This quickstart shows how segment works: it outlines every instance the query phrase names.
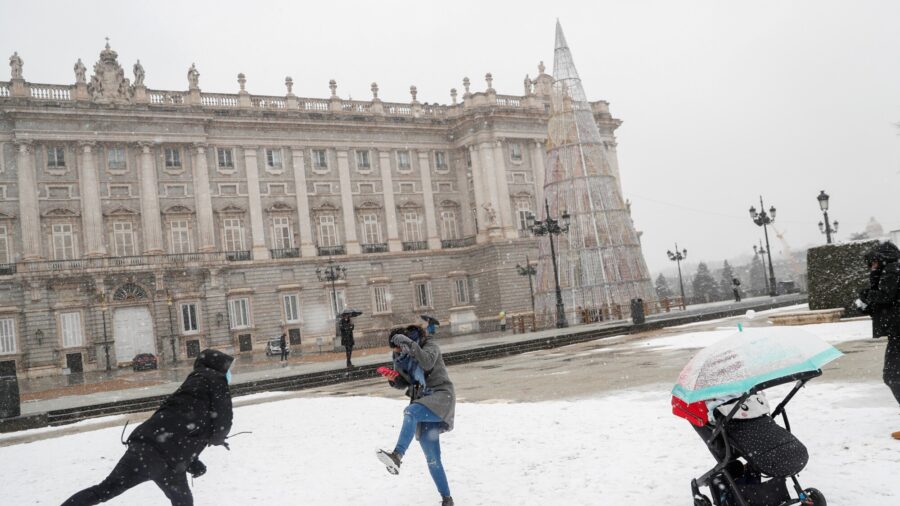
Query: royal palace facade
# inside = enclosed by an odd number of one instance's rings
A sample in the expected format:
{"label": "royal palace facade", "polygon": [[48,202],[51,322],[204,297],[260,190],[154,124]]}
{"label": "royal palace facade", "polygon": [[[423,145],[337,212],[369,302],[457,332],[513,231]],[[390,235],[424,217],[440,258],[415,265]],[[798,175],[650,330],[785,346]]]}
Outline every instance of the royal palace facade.
{"label": "royal palace facade", "polygon": [[[126,79],[116,53],[107,44],[90,74],[80,60],[74,66],[75,84],[49,85],[27,82],[21,56],[10,57],[11,80],[0,83],[0,368],[34,376],[112,368],[129,363],[137,352],[158,354],[161,366],[186,359],[210,345],[238,353],[261,353],[267,340],[287,332],[295,350],[333,349],[334,315],[349,306],[364,313],[357,320],[357,340],[383,340],[382,330],[430,314],[443,321],[442,332],[468,333],[499,312],[531,311],[528,276],[519,276],[515,266],[536,255],[536,239],[527,231],[526,216],[541,204],[551,78],[540,65],[536,79],[525,79],[523,96],[498,95],[486,74],[486,88],[475,92],[466,78],[462,94],[452,90],[449,106],[418,103],[414,86],[408,103],[381,102],[375,82],[368,101],[342,99],[333,80],[329,99],[295,97],[288,77],[285,96],[260,96],[247,93],[245,75],[238,75],[238,94],[201,92],[197,68],[188,69],[186,92],[147,89],[141,63],[133,65],[134,80]],[[619,124],[602,101],[591,104],[614,161],[614,130]]]}

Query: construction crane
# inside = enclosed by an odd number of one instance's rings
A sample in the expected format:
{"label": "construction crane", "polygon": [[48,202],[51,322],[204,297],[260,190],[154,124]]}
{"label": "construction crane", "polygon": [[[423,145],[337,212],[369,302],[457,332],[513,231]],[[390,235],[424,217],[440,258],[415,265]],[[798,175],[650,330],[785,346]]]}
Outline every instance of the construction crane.
{"label": "construction crane", "polygon": [[805,273],[804,269],[793,255],[791,248],[788,242],[785,238],[786,231],[782,232],[777,229],[773,223],[771,226],[782,246],[783,254],[787,256],[789,266],[795,277],[795,281],[799,281]]}

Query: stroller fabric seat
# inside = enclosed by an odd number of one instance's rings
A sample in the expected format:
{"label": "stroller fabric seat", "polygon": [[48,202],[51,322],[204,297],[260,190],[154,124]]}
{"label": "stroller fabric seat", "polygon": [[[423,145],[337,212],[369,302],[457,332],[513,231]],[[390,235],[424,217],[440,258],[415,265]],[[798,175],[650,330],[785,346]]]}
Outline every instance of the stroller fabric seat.
{"label": "stroller fabric seat", "polygon": [[790,432],[776,423],[770,416],[761,416],[757,418],[742,420],[733,420],[728,424],[726,431],[732,444],[739,454],[745,458],[752,467],[767,476],[783,478],[795,475],[803,469],[808,461],[808,452],[805,446]]}

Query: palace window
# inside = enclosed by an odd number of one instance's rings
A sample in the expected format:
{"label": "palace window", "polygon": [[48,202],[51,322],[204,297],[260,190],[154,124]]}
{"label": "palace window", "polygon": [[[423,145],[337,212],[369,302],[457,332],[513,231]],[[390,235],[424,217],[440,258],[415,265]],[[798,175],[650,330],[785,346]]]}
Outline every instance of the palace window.
{"label": "palace window", "polygon": [[234,168],[233,150],[229,148],[217,148],[217,163],[219,168]]}
{"label": "palace window", "polygon": [[331,311],[330,319],[333,319],[343,311],[347,306],[345,289],[341,288],[335,288],[333,293],[330,288],[327,291],[327,297],[330,302],[329,306]]}
{"label": "palace window", "polygon": [[290,219],[287,217],[273,217],[273,236],[275,249],[286,249],[293,248],[293,236],[291,228]]}
{"label": "palace window", "polygon": [[65,151],[64,147],[58,146],[51,146],[47,148],[47,168],[63,168],[66,166],[65,159]]}
{"label": "palace window", "polygon": [[404,150],[402,151],[397,151],[397,158],[398,168],[403,169],[410,169],[410,156],[409,151]]}
{"label": "palace window", "polygon": [[282,157],[282,153],[281,149],[266,149],[266,163],[268,168],[274,168],[278,169],[282,168],[283,164]]}
{"label": "palace window", "polygon": [[457,220],[455,211],[450,210],[441,211],[441,232],[443,240],[454,240],[459,238],[459,234]]}
{"label": "palace window", "polygon": [[296,323],[300,322],[299,299],[298,294],[286,294],[282,296],[284,312],[284,318],[286,323]]}
{"label": "palace window", "polygon": [[134,243],[134,237],[132,223],[128,222],[113,222],[113,237],[114,249],[117,256],[131,256],[135,254]]}
{"label": "palace window", "polygon": [[370,163],[370,156],[369,151],[365,150],[356,150],[355,153],[357,169],[369,170],[371,166]]}
{"label": "palace window", "polygon": [[244,246],[243,227],[240,219],[231,218],[223,220],[223,235],[225,251],[244,251]]}
{"label": "palace window", "polygon": [[184,220],[178,220],[170,222],[171,244],[171,253],[176,254],[187,253],[191,252],[190,235],[188,221]]}
{"label": "palace window", "polygon": [[52,224],[52,235],[53,255],[55,260],[65,260],[74,259],[76,254],[75,238],[72,225],[70,224]]}
{"label": "palace window", "polygon": [[532,214],[530,202],[521,200],[516,203],[518,228],[520,230],[530,230],[528,226],[528,216]]}
{"label": "palace window", "polygon": [[365,242],[364,244],[378,244],[382,242],[381,229],[377,214],[371,213],[367,213],[362,215],[363,234]]}
{"label": "palace window", "polygon": [[522,151],[521,144],[517,143],[510,143],[509,146],[510,155],[510,159],[514,161],[522,161]]}
{"label": "palace window", "polygon": [[117,169],[121,170],[126,168],[125,149],[121,147],[112,147],[107,149],[107,161],[109,169]]}
{"label": "palace window", "polygon": [[251,327],[250,310],[249,298],[235,298],[228,301],[230,329],[241,329]]}
{"label": "palace window", "polygon": [[80,310],[72,312],[59,313],[59,319],[61,330],[63,345],[64,348],[78,347],[83,346],[83,332],[81,314]]}
{"label": "palace window", "polygon": [[196,303],[192,302],[180,304],[181,314],[181,329],[183,334],[189,334],[199,332],[198,308]]}
{"label": "palace window", "polygon": [[417,242],[422,241],[421,226],[421,222],[417,211],[405,211],[403,215],[403,222],[404,240],[407,242]]}
{"label": "palace window", "polygon": [[372,287],[373,314],[391,313],[390,296],[387,285],[377,285]]}
{"label": "palace window", "polygon": [[17,351],[17,346],[15,328],[15,320],[12,318],[0,319],[0,354],[15,354]]}
{"label": "palace window", "polygon": [[165,167],[168,168],[180,168],[182,164],[181,161],[181,150],[178,148],[170,147],[164,149]]}
{"label": "palace window", "polygon": [[415,309],[428,309],[432,308],[432,300],[431,281],[415,282],[413,286],[414,292],[414,299]]}
{"label": "palace window", "polygon": [[322,247],[337,246],[338,244],[336,227],[335,222],[335,217],[332,215],[320,215],[319,217],[317,230],[318,230],[319,241],[318,245]]}
{"label": "palace window", "polygon": [[464,156],[467,169],[472,167],[472,155],[471,151],[467,148],[464,148]]}
{"label": "palace window", "polygon": [[443,151],[437,151],[434,153],[435,159],[435,165],[436,169],[442,170],[447,169],[448,165],[447,164],[446,153]]}
{"label": "palace window", "polygon": [[470,303],[468,280],[468,278],[458,278],[453,280],[453,294],[456,305],[466,305]]}
{"label": "palace window", "polygon": [[319,149],[313,150],[313,154],[314,164],[315,168],[320,169],[327,169],[328,166],[327,161],[327,155],[326,150]]}
{"label": "palace window", "polygon": [[9,244],[9,238],[6,226],[0,226],[0,264],[6,264],[10,263]]}

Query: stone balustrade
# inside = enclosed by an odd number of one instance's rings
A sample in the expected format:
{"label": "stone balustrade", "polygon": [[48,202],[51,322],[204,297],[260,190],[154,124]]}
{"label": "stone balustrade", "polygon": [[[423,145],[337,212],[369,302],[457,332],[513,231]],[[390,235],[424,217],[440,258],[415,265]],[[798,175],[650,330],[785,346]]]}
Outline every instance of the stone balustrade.
{"label": "stone balustrade", "polygon": [[9,83],[7,82],[0,82],[0,98],[3,98],[11,96],[10,95]]}
{"label": "stone balustrade", "polygon": [[30,98],[38,100],[69,101],[72,100],[71,91],[72,87],[68,86],[41,84],[28,83]]}

